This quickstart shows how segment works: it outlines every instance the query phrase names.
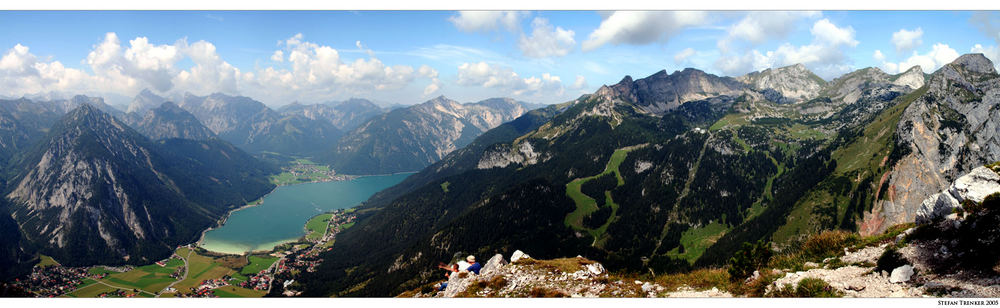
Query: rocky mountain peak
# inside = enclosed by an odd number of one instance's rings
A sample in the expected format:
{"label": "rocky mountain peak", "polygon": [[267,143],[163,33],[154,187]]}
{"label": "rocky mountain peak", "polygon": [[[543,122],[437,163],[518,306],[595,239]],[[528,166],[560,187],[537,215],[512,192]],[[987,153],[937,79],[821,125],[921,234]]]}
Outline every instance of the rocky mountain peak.
{"label": "rocky mountain peak", "polygon": [[777,91],[787,98],[797,101],[807,100],[817,96],[827,82],[810,71],[803,64],[796,64],[788,66],[772,69],[766,69],[762,71],[754,72],[738,77],[737,80],[746,84],[755,89],[760,90],[772,89]]}
{"label": "rocky mountain peak", "polygon": [[662,70],[645,78],[634,80],[628,75],[617,84],[610,86],[604,86],[597,91],[596,95],[610,101],[617,99],[633,104],[641,112],[656,115],[661,115],[668,111],[676,108],[685,102],[723,95],[737,95],[743,92],[745,86],[732,78],[713,75],[694,68],[686,68],[686,69],[669,74]]}
{"label": "rocky mountain peak", "polygon": [[127,111],[129,113],[143,113],[149,110],[157,107],[161,105],[166,99],[162,97],[157,95],[148,89],[143,89],[133,100],[129,105]]}
{"label": "rocky mountain peak", "polygon": [[960,56],[950,64],[952,65],[961,67],[964,71],[981,74],[995,74],[997,73],[992,62],[981,53],[971,53]]}

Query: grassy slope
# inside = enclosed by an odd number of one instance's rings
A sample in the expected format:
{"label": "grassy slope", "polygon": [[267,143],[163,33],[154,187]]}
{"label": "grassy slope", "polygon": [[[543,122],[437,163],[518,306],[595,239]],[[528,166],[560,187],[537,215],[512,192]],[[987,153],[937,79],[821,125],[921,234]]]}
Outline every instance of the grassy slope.
{"label": "grassy slope", "polygon": [[668,252],[668,256],[687,260],[691,265],[703,254],[706,249],[712,245],[730,229],[729,226],[717,222],[713,222],[707,225],[689,229],[682,234],[680,241],[685,249],[684,253],[680,253],[678,247]]}

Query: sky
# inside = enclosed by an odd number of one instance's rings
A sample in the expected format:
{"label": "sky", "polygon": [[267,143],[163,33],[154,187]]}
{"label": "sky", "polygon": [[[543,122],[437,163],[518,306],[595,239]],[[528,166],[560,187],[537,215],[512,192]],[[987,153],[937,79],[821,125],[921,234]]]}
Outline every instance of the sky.
{"label": "sky", "polygon": [[893,75],[918,64],[928,74],[965,53],[978,52],[1000,63],[1000,12],[940,11],[179,11],[1,11],[0,18],[0,97],[93,95],[105,97],[110,103],[125,104],[144,88],[171,98],[187,92],[202,96],[217,92],[248,96],[275,108],[292,102],[315,103],[363,97],[384,104],[416,104],[441,95],[464,103],[495,97],[511,97],[528,102],[549,104],[568,101],[629,76],[641,78],[663,70],[670,72],[692,67],[721,76],[737,76],[759,70],[801,63],[827,81],[849,72],[866,67],[877,67]]}

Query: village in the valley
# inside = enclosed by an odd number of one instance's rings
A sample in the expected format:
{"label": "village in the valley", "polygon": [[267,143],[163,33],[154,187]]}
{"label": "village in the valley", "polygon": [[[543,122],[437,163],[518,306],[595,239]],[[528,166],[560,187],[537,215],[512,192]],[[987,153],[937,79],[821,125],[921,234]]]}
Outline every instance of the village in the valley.
{"label": "village in the valley", "polygon": [[255,252],[242,255],[224,255],[205,250],[192,244],[179,246],[169,258],[144,266],[117,266],[67,267],[44,255],[29,275],[16,279],[12,285],[40,297],[261,297],[266,295],[279,296],[294,296],[300,293],[296,288],[295,278],[302,272],[313,272],[321,261],[319,254],[330,249],[338,233],[354,225],[356,217],[353,209],[342,209],[316,216],[306,224],[308,234],[296,242],[279,245],[269,252]]}

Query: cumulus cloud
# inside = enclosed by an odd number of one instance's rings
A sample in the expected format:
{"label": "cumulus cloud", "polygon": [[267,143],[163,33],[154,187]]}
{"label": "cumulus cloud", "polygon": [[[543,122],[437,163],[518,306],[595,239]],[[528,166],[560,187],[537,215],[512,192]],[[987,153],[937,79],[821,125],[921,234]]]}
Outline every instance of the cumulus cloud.
{"label": "cumulus cloud", "polygon": [[739,75],[754,71],[802,63],[819,76],[829,79],[848,72],[851,68],[847,61],[846,51],[860,44],[855,38],[855,30],[851,27],[838,27],[827,19],[823,19],[815,22],[810,30],[814,40],[809,44],[797,46],[786,43],[779,46],[776,50],[763,52],[752,50],[739,55],[725,53],[716,61],[715,66],[726,74],[733,75]]}
{"label": "cumulus cloud", "polygon": [[573,30],[566,30],[560,27],[553,28],[545,18],[536,17],[532,22],[532,32],[531,36],[522,35],[519,42],[519,48],[525,56],[535,58],[542,58],[556,56],[563,56],[567,54],[572,50],[576,43],[574,38],[575,34]]}
{"label": "cumulus cloud", "polygon": [[583,51],[590,51],[606,44],[645,44],[669,39],[685,28],[705,24],[707,13],[695,11],[618,11],[605,17],[597,29],[590,34],[587,40],[582,43]]}
{"label": "cumulus cloud", "polygon": [[438,78],[439,72],[431,67],[426,65],[422,65],[418,70],[418,74],[423,77],[431,78],[431,83],[424,88],[423,95],[426,97],[438,91],[441,87],[441,83]]}
{"label": "cumulus cloud", "polygon": [[876,61],[881,62],[885,60],[885,56],[883,54],[880,50],[875,50],[873,57]]}
{"label": "cumulus cloud", "polygon": [[136,86],[151,87],[159,91],[167,91],[173,87],[172,77],[176,72],[174,65],[182,58],[178,46],[150,44],[146,37],[138,37],[129,41],[129,47],[124,49],[116,33],[110,32],[105,35],[104,40],[95,46],[93,50],[88,54],[87,62],[95,73],[106,82],[116,84],[116,87],[127,86],[131,88]]}
{"label": "cumulus cloud", "polygon": [[804,18],[816,17],[822,15],[818,12],[812,11],[793,11],[789,12],[775,11],[758,11],[748,13],[741,20],[727,28],[727,36],[718,42],[719,49],[728,50],[733,43],[737,41],[742,41],[754,45],[760,44],[771,39],[778,39],[786,37],[794,30],[798,21]]}
{"label": "cumulus cloud", "polygon": [[674,62],[678,64],[682,63],[692,56],[696,53],[694,49],[689,47],[679,52],[674,55]]}
{"label": "cumulus cloud", "polygon": [[937,43],[932,46],[932,50],[923,54],[913,51],[912,55],[902,62],[882,62],[882,69],[888,73],[894,74],[903,72],[916,65],[919,65],[925,73],[930,73],[947,64],[959,57],[958,52],[946,44]]}
{"label": "cumulus cloud", "polygon": [[812,35],[823,44],[830,46],[836,46],[845,45],[853,47],[860,43],[854,39],[855,33],[853,27],[838,27],[827,19],[822,19],[815,23],[811,30]]}
{"label": "cumulus cloud", "polygon": [[578,90],[582,90],[588,87],[585,77],[581,75],[577,75],[574,82],[570,87],[571,89]]}
{"label": "cumulus cloud", "polygon": [[922,37],[923,33],[922,28],[919,27],[914,30],[901,29],[898,31],[893,33],[890,41],[898,52],[903,52],[910,51],[918,47],[922,44]]}
{"label": "cumulus cloud", "polygon": [[[206,41],[189,42],[184,38],[172,44],[155,44],[145,37],[137,37],[123,44],[116,33],[107,33],[90,51],[83,63],[90,68],[91,73],[82,70],[67,68],[57,61],[45,62],[30,52],[28,47],[18,44],[4,53],[0,61],[0,95],[17,96],[50,92],[97,95],[112,94],[131,96],[145,88],[151,88],[160,93],[177,92],[190,92],[201,95],[217,92],[246,95],[271,103],[284,103],[294,101],[322,100],[338,96],[366,94],[376,91],[402,89],[419,77],[430,80],[424,91],[431,94],[441,88],[437,70],[423,65],[419,70],[407,65],[389,65],[376,58],[373,51],[365,49],[360,42],[355,43],[370,56],[346,61],[335,48],[305,41],[301,33],[279,42],[279,50],[274,51],[270,58],[276,65],[249,71],[242,71],[223,59],[213,43]],[[178,67],[178,63],[186,58],[193,65],[185,68]]]}
{"label": "cumulus cloud", "polygon": [[457,84],[465,86],[479,86],[487,88],[495,88],[507,91],[516,96],[530,96],[553,95],[558,96],[563,94],[564,90],[560,78],[546,73],[539,77],[532,76],[527,78],[521,78],[519,75],[509,68],[498,65],[494,65],[483,62],[476,63],[463,63],[458,68],[458,73]]}
{"label": "cumulus cloud", "polygon": [[510,11],[460,11],[457,15],[450,17],[449,21],[453,23],[459,30],[467,32],[488,31],[498,30],[502,28],[511,31],[518,29],[520,20],[528,15],[526,12]]}
{"label": "cumulus cloud", "polygon": [[222,59],[218,54],[214,44],[202,40],[189,45],[185,40],[180,42],[183,52],[195,65],[189,69],[181,71],[174,79],[178,86],[185,91],[203,95],[215,92],[221,92],[229,94],[239,94],[238,84],[241,76],[240,70]]}

